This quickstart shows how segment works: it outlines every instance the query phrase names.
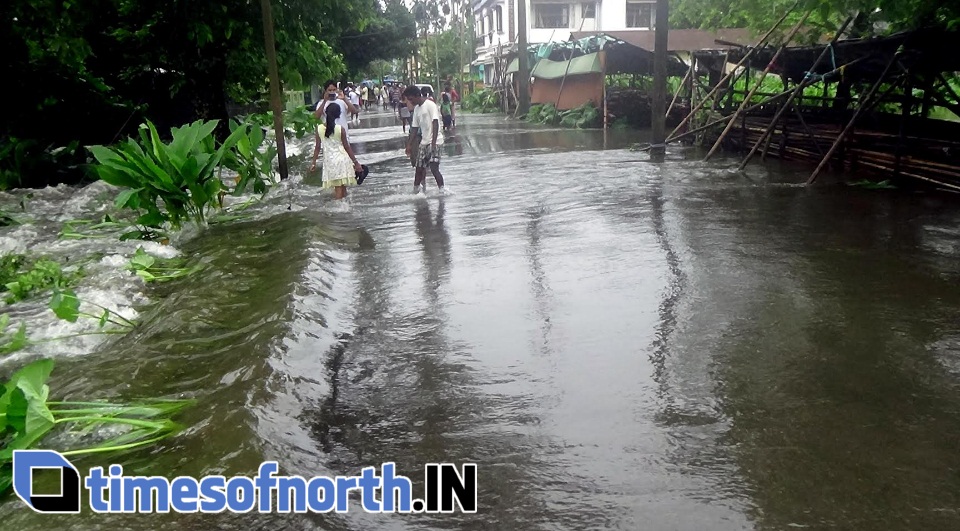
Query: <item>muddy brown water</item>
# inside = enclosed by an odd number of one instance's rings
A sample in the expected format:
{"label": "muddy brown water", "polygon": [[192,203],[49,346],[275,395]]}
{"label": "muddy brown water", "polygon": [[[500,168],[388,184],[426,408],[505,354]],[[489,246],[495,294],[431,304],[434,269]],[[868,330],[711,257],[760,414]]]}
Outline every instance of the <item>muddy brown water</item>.
{"label": "muddy brown water", "polygon": [[145,451],[76,460],[81,468],[119,462],[129,475],[253,475],[262,460],[277,460],[283,471],[307,476],[357,473],[362,467],[392,460],[419,485],[424,462],[479,463],[479,513],[472,515],[376,515],[355,509],[344,515],[119,515],[39,516],[12,499],[0,507],[4,530],[264,529],[717,530],[759,529],[960,530],[960,203],[941,196],[829,186],[804,188],[808,166],[752,165],[746,177],[732,172],[736,159],[701,162],[699,152],[673,147],[661,166],[626,148],[644,133],[563,130],[507,121],[497,116],[461,116],[441,166],[452,194],[438,196],[432,184],[426,197],[411,196],[412,171],[403,158],[399,127],[390,117],[373,115],[352,132],[361,161],[372,165],[367,183],[353,190],[349,208],[333,205],[312,176],[257,206],[259,218],[214,226],[183,245],[184,253],[208,267],[194,276],[152,290],[139,330],[88,355],[62,359],[51,388],[61,397],[189,396],[199,402],[181,417],[186,431]]}

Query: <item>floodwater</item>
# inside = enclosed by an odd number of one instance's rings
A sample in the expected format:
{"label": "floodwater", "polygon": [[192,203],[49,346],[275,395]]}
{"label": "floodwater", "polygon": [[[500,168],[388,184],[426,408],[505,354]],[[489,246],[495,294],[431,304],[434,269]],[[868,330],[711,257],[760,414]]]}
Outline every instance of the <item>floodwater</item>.
{"label": "floodwater", "polygon": [[[186,431],[147,450],[75,460],[80,469],[119,461],[128,475],[253,475],[262,460],[277,460],[283,472],[306,476],[348,474],[391,460],[420,487],[424,462],[479,463],[479,512],[471,515],[380,515],[354,510],[342,515],[217,514],[39,516],[14,499],[0,506],[4,529],[141,530],[181,529],[352,530],[734,530],[747,529],[960,530],[960,203],[950,197],[834,186],[800,187],[811,167],[785,165],[751,166],[746,176],[731,172],[737,159],[700,160],[702,153],[674,146],[661,166],[626,148],[644,133],[563,130],[507,121],[501,116],[462,116],[456,133],[448,137],[442,169],[451,193],[440,197],[431,182],[426,198],[412,196],[412,171],[403,156],[401,131],[391,117],[373,115],[352,133],[359,158],[373,170],[366,184],[353,190],[349,206],[335,205],[312,177],[292,179],[250,208],[251,218],[219,224],[179,238],[171,248],[205,268],[191,277],[158,287],[143,285],[121,270],[136,244],[113,239],[67,242],[54,238],[63,220],[101,213],[112,194],[105,188],[38,190],[26,211],[48,222],[5,231],[2,245],[66,256],[97,254],[80,294],[139,316],[140,328],[116,341],[45,346],[59,361],[50,389],[57,398],[194,397],[198,404],[180,417]],[[310,142],[292,143],[292,153],[312,153]],[[40,320],[41,305],[23,314]]]}

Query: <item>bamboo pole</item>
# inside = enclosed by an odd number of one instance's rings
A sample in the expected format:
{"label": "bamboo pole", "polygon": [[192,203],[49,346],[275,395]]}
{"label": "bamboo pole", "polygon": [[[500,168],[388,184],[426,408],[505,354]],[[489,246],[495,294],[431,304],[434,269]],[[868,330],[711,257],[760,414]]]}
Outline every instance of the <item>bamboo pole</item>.
{"label": "bamboo pole", "polygon": [[[706,95],[698,106],[690,110],[691,111],[675,129],[671,133],[668,138],[668,142],[692,117],[696,112],[700,111],[702,107],[710,98],[714,96],[722,85],[726,81],[737,72],[740,67],[749,60],[752,55],[765,44],[768,39],[783,22],[792,10],[792,7],[774,25],[741,59],[730,72],[724,76],[710,92]],[[797,3],[794,6],[794,8],[799,4]]]}
{"label": "bamboo pole", "polygon": [[599,53],[601,54],[600,58],[601,62],[603,83],[602,88],[603,110],[603,129],[605,134],[604,139],[604,145],[606,148],[606,133],[608,126],[608,103],[607,98],[606,75],[606,51],[602,49]]}
{"label": "bamboo pole", "polygon": [[775,65],[777,60],[795,36],[812,13],[810,9],[794,27],[784,40],[778,50],[765,68],[754,88],[750,90],[728,124],[704,159],[705,162],[710,159],[720,147],[723,141],[730,131],[735,123],[737,117],[742,114],[744,109],[749,103],[754,94],[760,87],[763,81]]}
{"label": "bamboo pole", "polygon": [[[734,115],[729,115],[713,121],[705,125],[689,131],[675,137],[670,138],[667,143],[675,142],[691,135],[705,130],[720,124],[730,121],[734,118]],[[745,114],[751,112],[780,99],[790,94],[790,90],[771,97],[744,110]]]}
{"label": "bamboo pole", "polygon": [[[768,131],[758,140],[749,153],[743,160],[737,170],[742,171],[754,155],[763,141],[772,133],[781,117],[785,111],[804,90],[809,85],[808,80],[814,78],[808,78],[801,81],[797,86],[794,92],[782,106],[778,111],[771,123]],[[822,52],[814,63],[809,72],[813,73],[825,58],[830,50],[838,41],[849,25],[853,21],[853,17],[848,17],[830,43]],[[769,146],[768,142],[763,152],[765,155]],[[824,78],[832,73],[832,72],[822,76]]]}
{"label": "bamboo pole", "polygon": [[669,116],[686,84],[693,70],[695,62],[691,54],[691,65],[683,79],[680,83],[666,112],[665,116]]}
{"label": "bamboo pole", "polygon": [[[555,108],[559,110],[559,106],[566,77],[568,76],[569,70],[572,64],[572,61],[576,52],[576,43],[571,48],[570,58],[568,59],[563,78],[561,80],[560,89],[559,87]],[[581,23],[578,32],[582,32],[584,23],[586,19],[581,19]],[[606,82],[605,73],[601,80],[605,87]]]}
{"label": "bamboo pole", "polygon": [[836,139],[828,152],[808,179],[806,185],[810,185],[815,181],[851,130],[870,99],[876,92],[899,57],[901,52],[898,50],[893,56],[878,79],[865,96],[844,129]]}

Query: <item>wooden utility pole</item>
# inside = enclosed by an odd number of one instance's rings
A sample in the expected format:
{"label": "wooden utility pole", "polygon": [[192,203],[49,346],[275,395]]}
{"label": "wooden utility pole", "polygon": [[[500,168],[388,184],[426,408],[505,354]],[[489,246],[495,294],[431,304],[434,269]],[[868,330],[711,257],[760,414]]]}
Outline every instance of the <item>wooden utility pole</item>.
{"label": "wooden utility pole", "polygon": [[655,162],[663,162],[665,157],[666,123],[667,64],[668,56],[669,11],[668,0],[657,0],[656,7],[654,66],[654,79],[651,106],[651,147],[650,152],[651,160]]}
{"label": "wooden utility pole", "polygon": [[528,48],[527,21],[527,0],[518,0],[518,71],[516,75],[518,78],[518,89],[519,93],[517,96],[518,102],[517,115],[524,115],[529,111],[530,105],[530,92],[529,88],[530,72],[528,61],[529,59],[527,48]]}
{"label": "wooden utility pole", "polygon": [[285,140],[282,115],[283,111],[276,53],[273,20],[270,0],[261,0],[262,13],[264,28],[265,46],[268,65],[268,70],[270,85],[270,100],[274,118],[274,125],[278,155],[278,167],[281,181],[288,177],[288,171],[285,147]]}

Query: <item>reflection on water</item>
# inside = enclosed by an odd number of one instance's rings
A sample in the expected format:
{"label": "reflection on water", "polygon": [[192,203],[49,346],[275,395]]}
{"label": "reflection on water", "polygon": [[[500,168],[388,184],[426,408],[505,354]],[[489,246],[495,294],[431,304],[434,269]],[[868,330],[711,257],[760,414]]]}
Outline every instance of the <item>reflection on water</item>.
{"label": "reflection on water", "polygon": [[203,515],[38,517],[12,501],[0,506],[0,515],[11,529],[400,529],[952,529],[960,527],[960,384],[959,210],[939,197],[797,187],[810,171],[789,165],[750,168],[751,181],[729,171],[735,159],[703,164],[695,152],[673,149],[662,166],[622,148],[645,139],[642,134],[551,129],[487,116],[464,116],[447,139],[442,168],[453,195],[410,196],[413,171],[403,155],[403,134],[391,116],[371,114],[351,134],[372,175],[336,206],[314,178],[295,179],[251,209],[257,220],[214,227],[184,246],[184,253],[209,266],[201,274],[151,290],[140,331],[87,357],[63,360],[51,387],[68,397],[191,396],[199,403],[185,415],[186,432],[149,450],[79,460],[81,468],[119,461],[133,474],[252,474],[263,459],[276,459],[284,472],[306,475],[349,474],[391,460],[422,489],[422,466],[431,461],[479,463],[480,511],[475,515],[338,515]]}

